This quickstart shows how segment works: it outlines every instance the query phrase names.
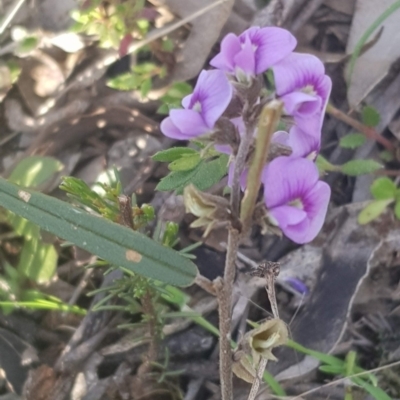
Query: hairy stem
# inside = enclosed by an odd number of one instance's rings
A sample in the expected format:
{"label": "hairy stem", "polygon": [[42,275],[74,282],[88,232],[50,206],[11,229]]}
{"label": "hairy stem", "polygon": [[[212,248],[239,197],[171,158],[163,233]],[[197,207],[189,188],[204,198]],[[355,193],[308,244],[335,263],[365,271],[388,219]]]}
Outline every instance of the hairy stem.
{"label": "hairy stem", "polygon": [[240,234],[238,230],[231,228],[229,232],[228,239],[226,259],[224,276],[223,280],[219,280],[216,285],[219,307],[219,320],[220,342],[220,373],[222,400],[233,400],[232,375],[232,363],[231,340],[231,318],[232,298],[233,286],[236,270],[235,265],[237,254]]}
{"label": "hairy stem", "polygon": [[149,347],[142,363],[139,367],[135,379],[135,395],[140,396],[144,396],[146,389],[146,381],[151,370],[151,366],[152,362],[156,361],[158,356],[158,347],[159,333],[157,329],[157,317],[153,302],[153,298],[154,294],[148,289],[141,300],[144,314],[148,316],[148,323]]}
{"label": "hairy stem", "polygon": [[281,101],[274,100],[267,104],[262,111],[259,120],[256,139],[255,152],[249,171],[247,179],[247,186],[245,194],[241,204],[240,217],[242,224],[242,234],[246,233],[249,228],[257,198],[261,183],[261,174],[267,160],[271,139],[281,115],[283,105]]}

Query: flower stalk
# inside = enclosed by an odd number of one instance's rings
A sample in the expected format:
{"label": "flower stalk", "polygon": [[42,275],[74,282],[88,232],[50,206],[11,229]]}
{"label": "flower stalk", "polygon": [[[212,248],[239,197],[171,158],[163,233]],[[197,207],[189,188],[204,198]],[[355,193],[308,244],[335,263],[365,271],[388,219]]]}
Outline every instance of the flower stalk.
{"label": "flower stalk", "polygon": [[242,224],[242,234],[247,232],[249,228],[257,198],[261,184],[261,175],[267,160],[272,136],[280,119],[283,107],[282,102],[275,100],[266,105],[262,111],[259,120],[255,145],[255,153],[252,161],[250,167],[247,180],[247,188],[241,204],[240,217]]}

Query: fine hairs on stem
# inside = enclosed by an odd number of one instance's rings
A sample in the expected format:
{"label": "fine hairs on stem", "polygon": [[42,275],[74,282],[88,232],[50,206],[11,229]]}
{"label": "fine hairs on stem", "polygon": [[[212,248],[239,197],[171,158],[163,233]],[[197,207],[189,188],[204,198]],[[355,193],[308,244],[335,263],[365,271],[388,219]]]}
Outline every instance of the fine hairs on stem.
{"label": "fine hairs on stem", "polygon": [[216,286],[219,308],[220,352],[220,372],[222,400],[233,400],[232,373],[231,332],[231,314],[233,286],[236,269],[236,262],[240,237],[246,234],[250,227],[250,223],[260,185],[260,179],[263,167],[265,165],[272,136],[280,117],[282,109],[282,103],[278,101],[272,101],[265,106],[261,113],[257,129],[256,144],[256,151],[250,166],[248,179],[250,183],[239,208],[240,192],[240,177],[244,169],[247,157],[253,137],[253,130],[251,126],[247,127],[246,132],[241,141],[235,163],[230,203],[234,221],[240,214],[241,232],[232,225],[229,230],[224,276],[223,280],[217,280]]}

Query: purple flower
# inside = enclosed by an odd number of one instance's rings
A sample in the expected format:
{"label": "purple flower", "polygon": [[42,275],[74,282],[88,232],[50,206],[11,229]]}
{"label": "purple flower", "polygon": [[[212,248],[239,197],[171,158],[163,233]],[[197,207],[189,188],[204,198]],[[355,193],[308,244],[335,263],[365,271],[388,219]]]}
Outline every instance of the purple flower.
{"label": "purple flower", "polygon": [[182,101],[183,109],[175,109],[170,111],[170,115],[162,121],[160,128],[163,134],[168,137],[181,140],[188,140],[199,136],[209,132],[213,129],[216,122],[221,116],[229,104],[232,98],[233,89],[227,78],[223,72],[217,70],[207,71],[203,70],[200,74],[195,88],[192,94],[185,97]]}
{"label": "purple flower", "polygon": [[318,169],[312,161],[303,158],[279,157],[269,163],[264,169],[262,176],[262,181],[264,185],[264,198],[268,213],[271,222],[279,227],[288,238],[297,243],[301,244],[309,242],[314,239],[319,232],[323,224],[327,210],[330,196],[330,188],[328,184],[319,180],[319,176]]}
{"label": "purple flower", "polygon": [[270,27],[263,28],[255,27],[251,27],[238,36],[232,33],[228,34],[221,42],[221,51],[210,61],[210,65],[229,73],[236,75],[243,73],[248,76],[259,74],[264,72],[292,52],[297,43],[295,37],[288,31],[282,28]]}
{"label": "purple flower", "polygon": [[290,115],[301,117],[309,117],[319,113],[321,125],[323,116],[332,86],[331,79],[325,73],[325,69],[323,64],[317,57],[308,54],[292,53],[273,67],[276,91],[277,95],[281,97],[285,107],[285,111]]}
{"label": "purple flower", "polygon": [[283,131],[276,132],[274,135],[273,141],[289,146],[292,150],[291,157],[304,157],[314,161],[320,149],[321,141],[321,133],[319,128],[315,125],[316,119],[312,116],[310,119],[306,120],[301,124],[292,126],[288,133]]}

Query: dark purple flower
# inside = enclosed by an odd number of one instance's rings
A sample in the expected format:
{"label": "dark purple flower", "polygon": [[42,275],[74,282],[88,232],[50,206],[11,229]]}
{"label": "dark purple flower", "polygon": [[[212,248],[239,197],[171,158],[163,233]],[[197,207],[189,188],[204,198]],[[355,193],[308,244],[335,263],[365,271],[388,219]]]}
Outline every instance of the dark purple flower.
{"label": "dark purple flower", "polygon": [[200,74],[196,85],[192,94],[185,97],[182,101],[183,109],[174,109],[170,111],[169,117],[163,120],[160,127],[163,134],[168,137],[181,140],[188,140],[212,131],[216,122],[221,116],[231,101],[233,90],[232,86],[223,72],[218,70],[206,71],[203,70]]}
{"label": "dark purple flower", "polygon": [[239,76],[244,73],[247,76],[253,76],[257,74],[261,74],[288,55],[295,47],[297,42],[294,36],[288,31],[282,28],[272,27],[261,28],[257,27],[251,27],[238,36],[232,33],[229,34],[222,40],[220,53],[215,56],[209,64],[223,71]]}
{"label": "dark purple flower", "polygon": [[283,157],[278,157],[269,163],[264,169],[262,176],[262,182],[264,185],[264,198],[270,221],[279,227],[286,236],[293,241],[300,244],[306,243],[312,241],[319,232],[323,224],[329,203],[330,193],[330,188],[328,184],[319,180],[319,176],[318,169],[312,161],[303,158]]}
{"label": "dark purple flower", "polygon": [[296,117],[308,117],[319,114],[321,125],[323,116],[330,93],[332,84],[330,78],[325,73],[325,69],[323,64],[317,57],[308,54],[292,53],[275,65],[273,67],[276,91],[277,95],[281,97],[287,113]]}

